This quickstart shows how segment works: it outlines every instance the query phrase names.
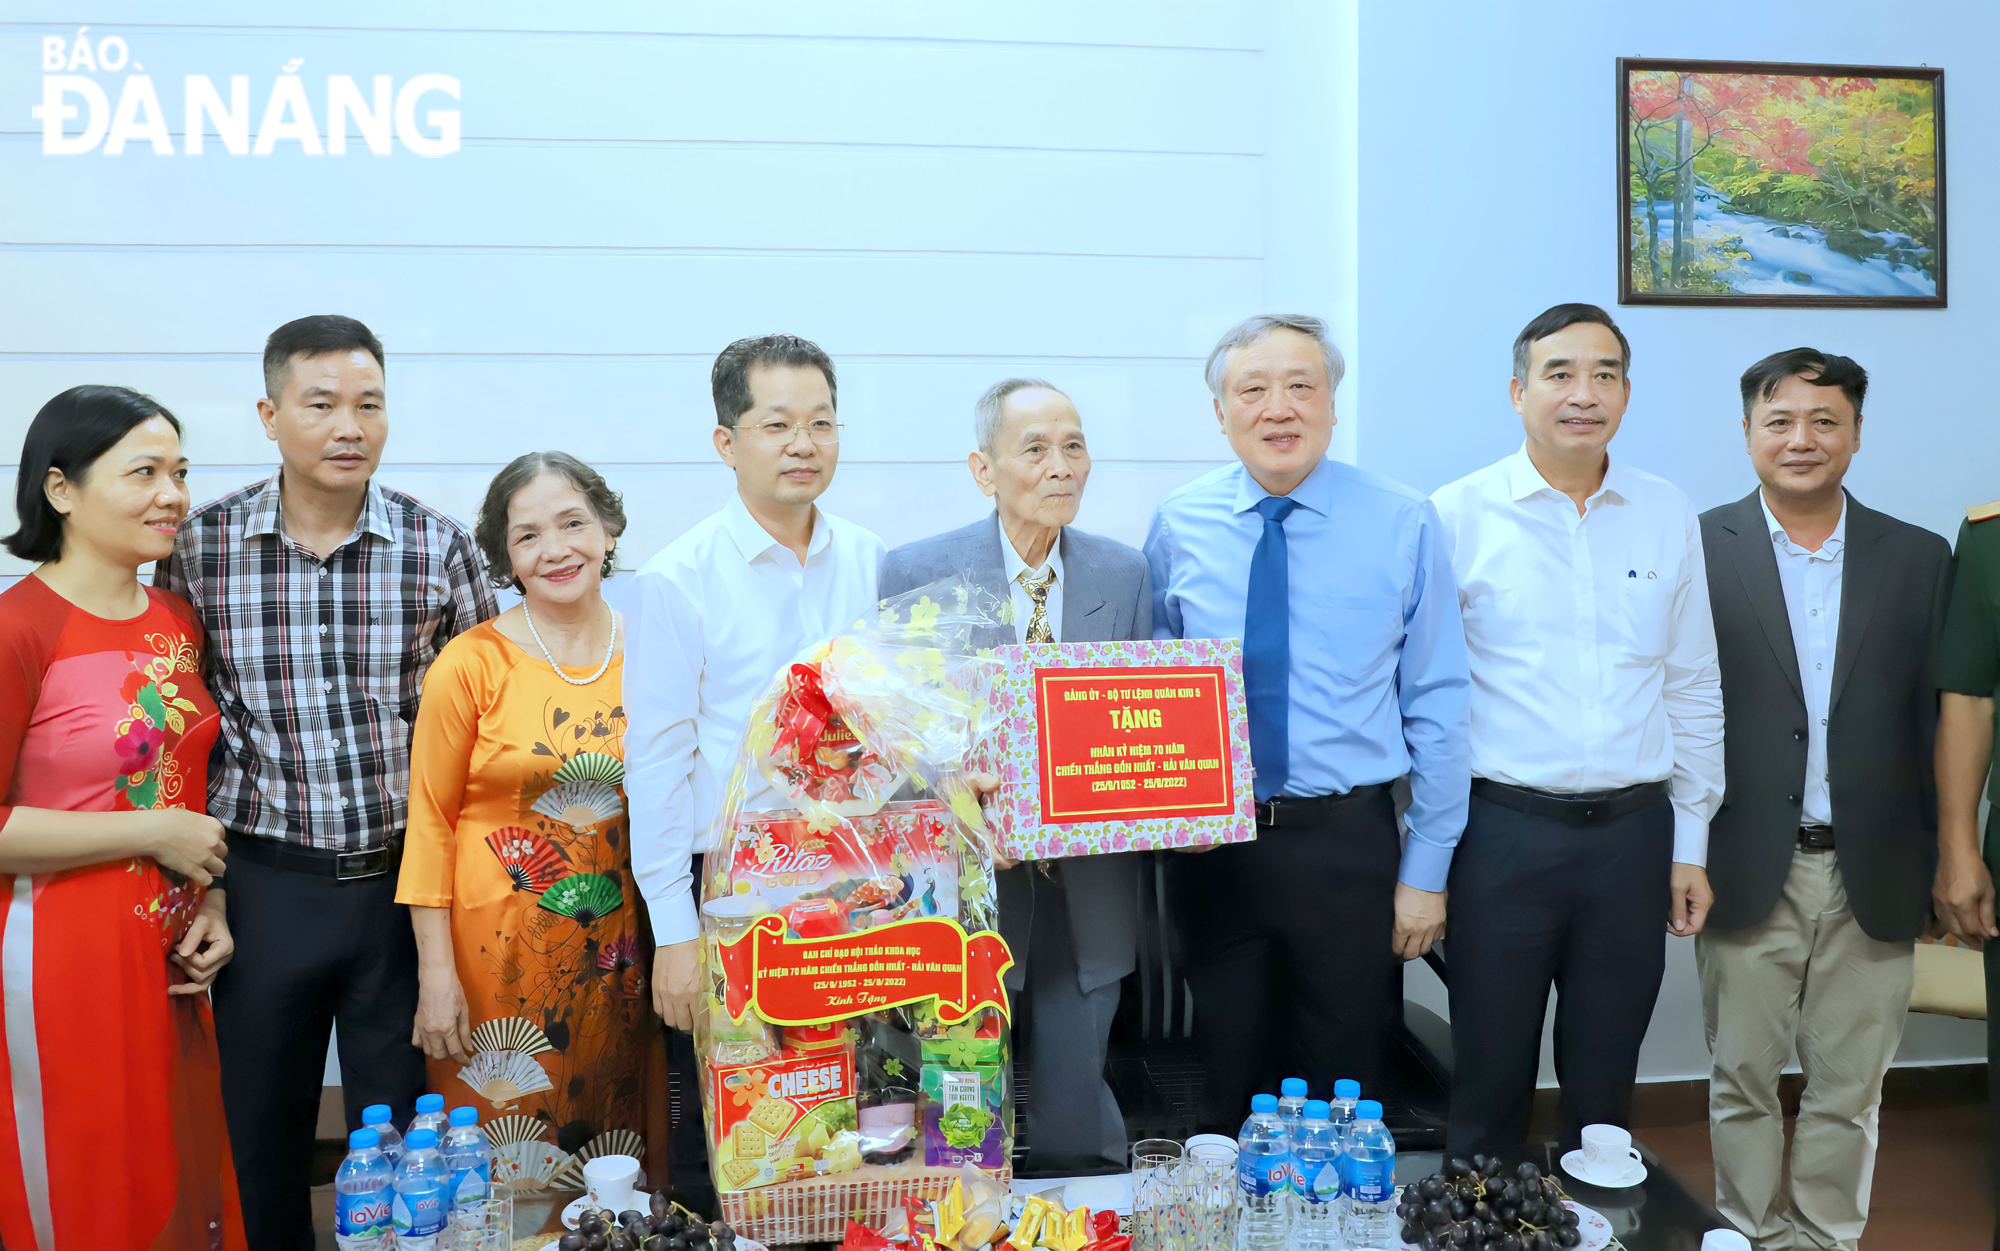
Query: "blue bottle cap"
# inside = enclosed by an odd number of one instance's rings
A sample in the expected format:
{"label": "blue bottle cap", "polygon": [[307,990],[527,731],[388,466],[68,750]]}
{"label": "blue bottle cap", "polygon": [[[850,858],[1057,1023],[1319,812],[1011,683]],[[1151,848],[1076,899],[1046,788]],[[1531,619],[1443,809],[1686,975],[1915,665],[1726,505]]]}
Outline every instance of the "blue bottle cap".
{"label": "blue bottle cap", "polygon": [[362,1115],[363,1126],[371,1126],[389,1123],[392,1117],[390,1106],[382,1104],[374,1104],[364,1108]]}
{"label": "blue bottle cap", "polygon": [[476,1108],[471,1106],[462,1106],[452,1110],[449,1117],[449,1124],[454,1127],[471,1126],[478,1124],[478,1113]]}
{"label": "blue bottle cap", "polygon": [[351,1132],[348,1141],[351,1150],[356,1150],[378,1148],[380,1141],[380,1134],[375,1128],[365,1127]]}
{"label": "blue bottle cap", "polygon": [[1363,1120],[1382,1120],[1383,1110],[1380,1102],[1372,1100],[1362,1100],[1357,1107],[1357,1118]]}
{"label": "blue bottle cap", "polygon": [[1277,1096],[1267,1093],[1261,1093],[1253,1096],[1251,1107],[1253,1114],[1275,1113],[1277,1109]]}
{"label": "blue bottle cap", "polygon": [[1307,1093],[1307,1084],[1303,1078],[1292,1077],[1283,1079],[1281,1086],[1282,1094],[1286,1097],[1304,1097]]}
{"label": "blue bottle cap", "polygon": [[1326,1101],[1318,1100],[1311,1100],[1305,1103],[1303,1110],[1303,1117],[1308,1120],[1325,1120],[1329,1118],[1329,1106]]}
{"label": "blue bottle cap", "polygon": [[444,1107],[444,1097],[439,1094],[426,1094],[418,1097],[415,1106],[416,1110],[419,1114],[432,1113],[442,1111]]}
{"label": "blue bottle cap", "polygon": [[420,1151],[428,1149],[435,1149],[437,1142],[437,1136],[435,1130],[427,1127],[422,1127],[411,1131],[406,1141],[406,1147],[411,1151]]}
{"label": "blue bottle cap", "polygon": [[1339,1079],[1334,1086],[1335,1099],[1359,1099],[1362,1089],[1357,1081],[1350,1079]]}

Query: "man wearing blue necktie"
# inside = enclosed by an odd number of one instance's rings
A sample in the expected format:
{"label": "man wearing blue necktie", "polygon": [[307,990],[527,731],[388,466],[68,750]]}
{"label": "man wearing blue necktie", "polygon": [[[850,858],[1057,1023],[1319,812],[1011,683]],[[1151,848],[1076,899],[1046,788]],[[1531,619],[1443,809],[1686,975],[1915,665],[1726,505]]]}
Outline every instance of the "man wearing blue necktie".
{"label": "man wearing blue necktie", "polygon": [[[1344,361],[1316,317],[1255,316],[1226,334],[1208,359],[1207,376],[1221,429],[1240,463],[1208,473],[1162,501],[1145,545],[1153,576],[1155,638],[1241,636],[1259,827],[1257,841],[1175,859],[1171,907],[1183,941],[1207,1079],[1201,1129],[1233,1133],[1252,1095],[1295,1073],[1320,1090],[1347,1076],[1378,1084],[1401,1003],[1400,961],[1423,955],[1444,929],[1446,876],[1465,821],[1469,783],[1468,665],[1452,570],[1434,507],[1408,487],[1327,458]],[[1407,774],[1412,798],[1402,843],[1389,787]]]}

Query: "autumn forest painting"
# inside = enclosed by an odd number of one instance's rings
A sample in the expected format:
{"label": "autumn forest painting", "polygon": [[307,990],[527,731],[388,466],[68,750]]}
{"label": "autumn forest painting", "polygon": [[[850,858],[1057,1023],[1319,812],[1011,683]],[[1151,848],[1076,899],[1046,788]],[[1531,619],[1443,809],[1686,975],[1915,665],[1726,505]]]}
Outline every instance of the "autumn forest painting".
{"label": "autumn forest painting", "polygon": [[1632,303],[1943,305],[1944,286],[1941,74],[1925,69],[1840,74],[1855,67],[1748,67],[1627,61],[1621,63],[1625,196],[1622,301]]}

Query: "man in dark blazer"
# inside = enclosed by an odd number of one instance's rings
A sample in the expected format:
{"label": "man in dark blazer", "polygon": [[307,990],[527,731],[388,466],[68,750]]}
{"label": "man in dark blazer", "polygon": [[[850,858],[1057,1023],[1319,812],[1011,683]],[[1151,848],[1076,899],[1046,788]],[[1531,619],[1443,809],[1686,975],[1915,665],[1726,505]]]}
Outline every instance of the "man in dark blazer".
{"label": "man in dark blazer", "polygon": [[[996,513],[970,526],[891,550],[882,564],[878,586],[885,599],[945,578],[961,579],[1011,601],[1013,622],[972,640],[979,647],[1026,642],[1089,642],[1151,638],[1152,594],[1149,568],[1139,551],[1071,527],[1091,468],[1080,420],[1069,398],[1047,382],[1011,378],[989,389],[975,407],[976,450],[967,459],[976,482],[996,503]],[[1104,1075],[1106,1049],[1122,978],[1135,968],[1138,868],[1134,854],[1089,856],[1003,868],[997,877],[1001,930],[1017,962],[1006,976],[1032,1068],[1025,1110],[1030,1170],[1045,1174],[1127,1165],[1124,1120]]]}
{"label": "man in dark blazer", "polygon": [[[1938,708],[1933,656],[1950,588],[1950,551],[1941,536],[1866,508],[1843,490],[1842,479],[1859,445],[1866,372],[1850,359],[1802,347],[1759,360],[1740,379],[1748,450],[1760,489],[1701,517],[1725,708],[1726,796],[1711,825],[1708,866],[1715,904],[1695,946],[1713,1067],[1709,1105],[1719,1210],[1761,1248],[1856,1248],[1867,1219],[1882,1080],[1901,1037],[1914,975],[1913,945],[1929,921],[1938,821],[1931,755]],[[1778,1075],[1795,1045],[1807,1080],[1792,1148],[1790,1202],[1782,1192],[1784,1137]]]}

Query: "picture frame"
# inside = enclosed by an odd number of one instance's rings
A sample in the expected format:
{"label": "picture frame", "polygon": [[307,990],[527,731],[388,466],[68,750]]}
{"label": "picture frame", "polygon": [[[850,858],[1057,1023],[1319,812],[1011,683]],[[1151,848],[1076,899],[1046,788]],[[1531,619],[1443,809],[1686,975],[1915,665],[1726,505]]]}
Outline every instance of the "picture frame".
{"label": "picture frame", "polygon": [[1615,74],[1619,195],[1619,303],[1625,305],[1816,308],[1943,308],[1947,305],[1944,71],[1935,68],[1619,57]]}

